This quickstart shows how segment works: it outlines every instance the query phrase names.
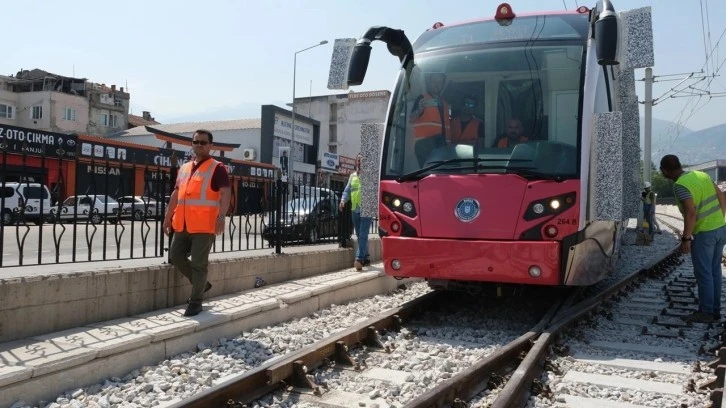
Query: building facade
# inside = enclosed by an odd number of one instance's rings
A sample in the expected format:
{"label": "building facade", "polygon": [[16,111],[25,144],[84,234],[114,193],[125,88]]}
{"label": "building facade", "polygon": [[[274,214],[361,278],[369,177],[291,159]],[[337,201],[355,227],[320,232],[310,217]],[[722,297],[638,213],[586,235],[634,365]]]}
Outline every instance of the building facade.
{"label": "building facade", "polygon": [[108,87],[104,84],[91,83],[84,78],[74,78],[54,74],[38,69],[28,71],[23,69],[14,76],[0,76],[0,124],[34,129],[47,132],[70,133],[75,132],[92,134],[102,136],[128,127],[128,116],[130,96],[122,87],[117,90],[115,85]]}
{"label": "building facade", "polygon": [[360,151],[360,126],[364,123],[384,123],[391,93],[386,90],[342,94],[295,98],[295,113],[306,115],[315,120],[320,122],[320,148],[318,152],[318,159],[321,160],[326,152],[348,157],[355,157]]}

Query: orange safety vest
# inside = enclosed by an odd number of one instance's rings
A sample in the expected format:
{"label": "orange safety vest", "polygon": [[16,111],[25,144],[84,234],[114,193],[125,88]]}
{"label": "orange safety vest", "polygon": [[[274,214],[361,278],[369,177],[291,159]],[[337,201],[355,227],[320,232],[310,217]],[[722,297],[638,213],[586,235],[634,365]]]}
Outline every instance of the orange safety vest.
{"label": "orange safety vest", "polygon": [[483,126],[483,121],[475,117],[471,118],[462,132],[461,123],[461,118],[455,118],[451,120],[451,143],[462,143],[474,145],[479,135],[479,126]]}
{"label": "orange safety vest", "polygon": [[[509,147],[509,140],[507,137],[503,137],[505,138],[500,139],[496,146],[499,148],[505,148]],[[528,137],[524,136],[520,136],[519,139],[520,143],[529,141]]]}
{"label": "orange safety vest", "polygon": [[[413,120],[413,125],[414,137],[418,139],[431,137],[441,135],[443,126],[445,139],[449,139],[450,133],[450,129],[449,108],[447,102],[441,98],[434,98],[427,92],[419,102],[419,106],[422,110],[422,114]],[[444,123],[442,127],[442,118]]]}
{"label": "orange safety vest", "polygon": [[175,232],[185,230],[189,233],[200,233],[215,234],[216,222],[219,212],[219,203],[221,192],[212,190],[211,185],[214,172],[217,166],[222,163],[210,158],[201,163],[192,175],[193,161],[184,164],[180,169],[177,177],[178,181],[177,203],[172,220],[172,226]]}

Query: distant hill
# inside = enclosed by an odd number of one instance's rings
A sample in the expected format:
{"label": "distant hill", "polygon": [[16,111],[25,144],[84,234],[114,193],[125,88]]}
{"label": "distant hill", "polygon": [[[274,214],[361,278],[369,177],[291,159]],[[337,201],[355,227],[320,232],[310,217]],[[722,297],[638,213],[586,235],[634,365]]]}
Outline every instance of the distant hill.
{"label": "distant hill", "polygon": [[[683,164],[692,165],[718,159],[726,159],[726,123],[697,131],[684,127],[679,130],[674,122],[653,118],[653,125],[651,155],[653,163],[658,163],[665,154],[677,154]],[[644,121],[642,116],[640,125],[641,131],[641,158],[644,145]]]}
{"label": "distant hill", "polygon": [[[716,159],[726,159],[726,123],[697,131],[693,131],[687,128],[683,128],[679,132],[674,123],[662,120],[653,119],[652,159],[654,163],[658,163],[665,154],[677,154],[683,164],[693,165]],[[643,146],[643,124],[641,119],[641,150]]]}

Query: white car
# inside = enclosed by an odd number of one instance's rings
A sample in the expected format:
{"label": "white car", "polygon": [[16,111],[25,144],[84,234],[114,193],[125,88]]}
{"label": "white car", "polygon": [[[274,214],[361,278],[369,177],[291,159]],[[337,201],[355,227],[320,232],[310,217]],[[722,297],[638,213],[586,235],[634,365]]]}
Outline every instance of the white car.
{"label": "white car", "polygon": [[0,221],[5,225],[9,225],[16,222],[24,206],[24,219],[39,222],[42,217],[48,217],[51,212],[52,205],[50,192],[47,186],[38,183],[22,182],[8,182],[6,183],[0,183],[0,199],[2,206],[0,217]]}
{"label": "white car", "polygon": [[127,214],[136,221],[140,221],[147,218],[158,218],[162,211],[162,203],[152,198],[145,196],[124,196],[117,199],[120,204],[122,209],[122,217],[127,217]]}
{"label": "white car", "polygon": [[51,214],[59,220],[74,220],[72,219],[83,220],[90,219],[90,223],[97,224],[102,223],[104,219],[115,220],[120,210],[120,206],[118,202],[110,196],[102,195],[83,195],[79,196],[69,196],[62,204],[51,207]]}

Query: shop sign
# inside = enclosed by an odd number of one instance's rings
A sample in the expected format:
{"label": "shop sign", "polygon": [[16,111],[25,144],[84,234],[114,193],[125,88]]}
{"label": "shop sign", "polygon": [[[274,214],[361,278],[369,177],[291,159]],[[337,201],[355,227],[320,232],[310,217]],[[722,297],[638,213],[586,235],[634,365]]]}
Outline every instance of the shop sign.
{"label": "shop sign", "polygon": [[33,129],[0,124],[0,145],[7,149],[7,152],[32,155],[43,155],[52,157],[75,158],[78,140],[75,135],[64,134]]}

